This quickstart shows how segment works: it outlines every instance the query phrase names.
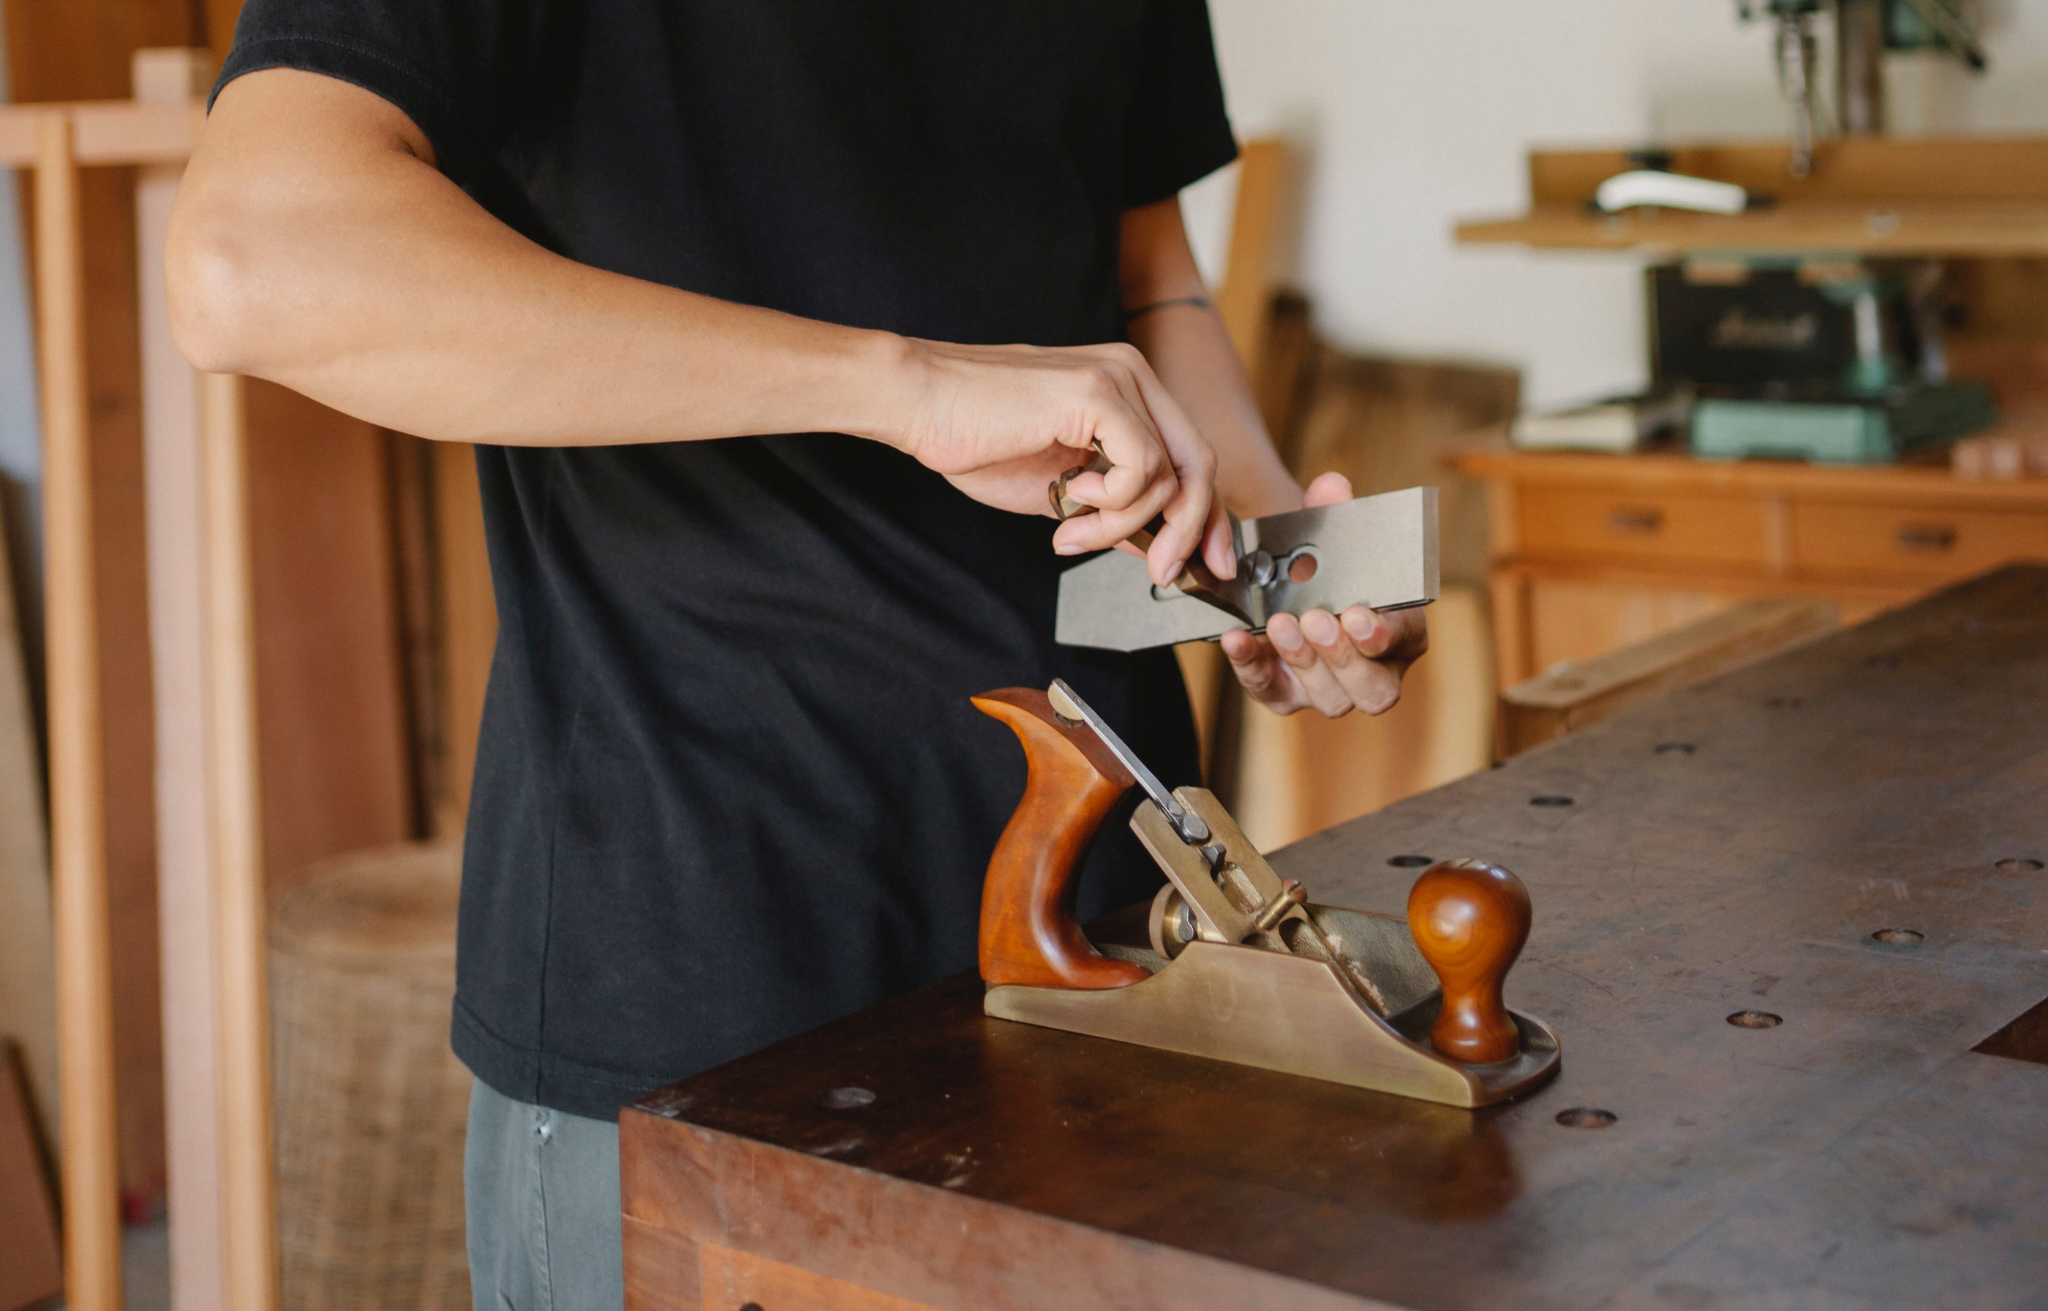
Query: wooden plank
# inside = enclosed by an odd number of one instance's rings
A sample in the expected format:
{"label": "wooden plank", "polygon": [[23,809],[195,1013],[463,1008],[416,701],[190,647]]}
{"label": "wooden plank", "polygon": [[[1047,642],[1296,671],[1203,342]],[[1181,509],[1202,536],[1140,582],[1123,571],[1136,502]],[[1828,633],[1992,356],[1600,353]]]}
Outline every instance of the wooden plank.
{"label": "wooden plank", "polygon": [[1309,711],[1282,718],[1249,706],[1240,708],[1238,763],[1230,806],[1251,839],[1266,850],[1487,765],[1494,697],[1485,608],[1477,596],[1488,566],[1486,485],[1446,467],[1449,454],[1505,439],[1505,426],[1515,411],[1519,380],[1511,370],[1434,362],[1357,356],[1327,349],[1318,351],[1292,440],[1291,472],[1304,484],[1324,472],[1342,472],[1359,495],[1424,484],[1439,485],[1444,597],[1428,611],[1432,650],[1405,677],[1399,703],[1382,716],[1351,715],[1333,721]]}
{"label": "wooden plank", "polygon": [[443,734],[445,719],[440,703],[445,691],[440,673],[436,565],[433,537],[433,442],[389,431],[384,434],[390,496],[391,538],[394,557],[407,760],[409,817],[416,835],[430,840],[455,833],[446,823],[451,811],[445,793],[448,771]]}
{"label": "wooden plank", "polygon": [[211,792],[214,829],[214,938],[223,1292],[224,1311],[271,1311],[277,1299],[271,1085],[261,782],[259,775],[254,600],[250,546],[247,439],[241,378],[205,374],[201,383],[205,649],[207,661]]}
{"label": "wooden plank", "polygon": [[413,825],[386,436],[380,430],[269,382],[245,381],[257,654],[264,869],[273,891],[291,886],[314,861],[354,849],[387,845],[417,836]]}
{"label": "wooden plank", "polygon": [[51,102],[0,107],[0,166],[25,167],[34,163],[34,141],[41,122],[56,115],[68,119],[77,135],[75,150],[81,164],[93,166],[144,166],[156,164],[182,164],[195,148],[204,124],[204,111],[187,105],[137,105],[124,101],[90,101],[69,103]]}
{"label": "wooden plank", "polygon": [[460,833],[467,811],[489,671],[497,634],[497,620],[484,533],[474,449],[466,444],[438,443],[433,447],[436,543],[439,571],[446,695],[442,702],[448,775],[441,790],[448,809],[440,825],[443,832]]}
{"label": "wooden plank", "polygon": [[648,1223],[626,1214],[622,1218],[624,1300],[626,1311],[654,1311],[655,1307],[676,1311],[703,1311],[697,1243],[681,1235]]}
{"label": "wooden plank", "polygon": [[1643,209],[1610,214],[1589,213],[1582,205],[1540,204],[1520,216],[1462,221],[1455,225],[1456,240],[1466,244],[1504,243],[1563,249],[1647,249],[1675,253],[1697,250],[1808,252],[1818,250],[1898,257],[2036,257],[2048,255],[2048,201],[1905,201],[1872,205],[1799,200],[1734,216]]}
{"label": "wooden plank", "polygon": [[19,1311],[48,1301],[63,1293],[62,1264],[54,1204],[31,1116],[25,1081],[20,1079],[14,1049],[0,1039],[0,1311]]}
{"label": "wooden plank", "polygon": [[[1214,299],[1220,317],[1252,384],[1271,438],[1284,449],[1290,437],[1286,422],[1302,373],[1315,351],[1306,304],[1297,297],[1275,297],[1275,272],[1295,171],[1291,148],[1283,139],[1267,138],[1241,143],[1227,263]],[[1194,712],[1205,782],[1233,797],[1241,769],[1243,699],[1221,653],[1212,643],[1189,643],[1176,650]]]}
{"label": "wooden plank", "polygon": [[706,1307],[773,1306],[778,1311],[936,1311],[931,1306],[871,1290],[846,1281],[824,1277],[788,1263],[773,1261],[711,1243],[698,1248],[703,1303]]}
{"label": "wooden plank", "polygon": [[1839,626],[1838,607],[1826,598],[1760,597],[1743,600],[1725,610],[1672,631],[1586,660],[1550,670],[1501,692],[1504,753],[1515,754],[1610,717],[1629,706],[1758,661],[1835,630]]}
{"label": "wooden plank", "polygon": [[[123,0],[119,3],[51,4],[38,0],[5,0],[10,98],[19,103],[0,111],[0,157],[13,164],[29,164],[34,118],[54,106],[73,118],[75,149],[86,164],[139,164],[181,161],[189,152],[195,119],[188,105],[137,106],[131,99],[132,54],[141,49],[203,45],[190,0]],[[125,228],[132,212],[125,202],[111,218]],[[126,297],[115,303],[133,307]],[[110,377],[102,385],[118,385]]]}
{"label": "wooden plank", "polygon": [[1530,642],[1529,588],[1526,573],[1512,568],[1495,570],[1489,582],[1488,592],[1493,628],[1496,687],[1510,686],[1528,677],[1536,668]]}
{"label": "wooden plank", "polygon": [[[161,1206],[166,1177],[152,777],[154,769],[137,317],[138,273],[133,172],[89,166],[79,179],[85,318],[85,370],[89,383],[103,772],[113,1009],[119,1177],[125,1211],[146,1215]],[[120,4],[54,5],[8,0],[6,18],[9,83],[13,98],[56,105],[71,125],[73,155],[85,164],[163,158],[165,128],[187,141],[172,148],[179,159],[190,146],[190,101],[139,111],[129,99],[132,52],[139,47],[189,44],[191,15],[185,0],[124,0]],[[10,163],[26,164],[38,124],[51,112],[42,105],[9,106]],[[138,126],[149,148],[130,151],[125,138]]]}
{"label": "wooden plank", "polygon": [[1284,718],[1254,707],[1245,714],[1240,800],[1232,812],[1259,850],[1272,850],[1487,766],[1493,758],[1494,680],[1485,604],[1477,586],[1447,583],[1429,613],[1430,652],[1407,670],[1398,703],[1378,716],[1354,714],[1331,720],[1308,710]]}
{"label": "wooden plank", "polygon": [[145,492],[140,407],[139,321],[136,316],[139,271],[132,176],[101,168],[82,171],[86,251],[87,357],[92,409],[95,545],[109,892],[121,1177],[125,1213],[144,1216],[160,1211],[166,1175],[153,775],[155,763],[149,637]]}
{"label": "wooden plank", "polygon": [[[1949,338],[1950,362],[1954,376],[1984,380],[1983,370],[1990,366],[2002,406],[2011,407],[2015,389],[2036,398],[2048,385],[2048,374],[2040,366],[2040,352],[2048,343],[2048,259],[1992,259],[1960,262],[1947,270],[1948,285],[1959,321]],[[2002,355],[2017,347],[2024,351],[2031,346],[2034,359],[2026,377],[1997,372],[2004,361],[1984,358],[1984,354]]]}
{"label": "wooden plank", "polygon": [[1567,486],[1681,494],[1788,494],[1802,499],[1966,508],[2048,510],[2048,481],[1988,482],[1955,478],[1946,467],[1888,465],[1847,467],[1776,461],[1711,461],[1673,454],[1606,455],[1586,453],[1477,451],[1459,456],[1458,467],[1469,476],[1511,479],[1522,485]]}
{"label": "wooden plank", "polygon": [[[860,1148],[845,1122],[824,1124],[840,1148],[812,1134],[795,1150],[674,1122],[672,1104],[651,1099],[621,1115],[622,1203],[627,1225],[645,1225],[706,1248],[721,1247],[938,1311],[1170,1311],[1191,1306],[1358,1311],[1362,1303],[1220,1259],[1199,1257],[1025,1208],[992,1204],[981,1187],[944,1186],[943,1180],[978,1172],[981,1158],[996,1150],[1046,1146],[1041,1122],[1022,1127],[1035,1141],[984,1139],[977,1150],[948,1132],[946,1148],[907,1179],[891,1171],[850,1170],[832,1158]],[[942,1004],[921,1017],[941,1024],[938,1049],[920,1043],[896,1076],[925,1085],[939,1101],[992,1057],[1010,1071],[1044,1032],[990,1021],[1026,1046],[959,1046],[963,1013],[979,1027],[980,982],[960,978],[927,993]],[[677,1290],[646,1288],[635,1311],[709,1311],[702,1287]],[[1139,1206],[1129,1173],[1106,1175],[1090,1170],[1069,1181],[1073,1189]]]}
{"label": "wooden plank", "polygon": [[1888,255],[2021,257],[2048,253],[2048,139],[1976,137],[1949,139],[1862,137],[1822,142],[1810,177],[1794,180],[1786,171],[1787,149],[1781,142],[1675,146],[1670,167],[1679,172],[1738,183],[1775,201],[1770,207],[1731,217],[1646,208],[1608,216],[1586,208],[1601,181],[1634,166],[1624,150],[1536,151],[1529,154],[1530,208],[1522,216],[1461,222],[1456,229],[1460,242],[1525,244],[1550,248],[1799,251],[1826,250]]}
{"label": "wooden plank", "polygon": [[[658,1092],[621,1120],[625,1207],[645,1224],[940,1308],[1042,1306],[1558,1308],[1603,1305],[2013,1306],[2048,1286],[2048,1193],[2048,1067],[1971,1050],[2048,994],[2040,803],[2048,772],[2048,568],[2013,568],[1617,718],[1278,853],[1275,867],[1330,903],[1398,913],[1415,875],[1394,857],[1484,855],[1517,870],[1534,895],[1536,921],[1508,1000],[1555,1025],[1567,1053],[1557,1081],[1524,1100],[1480,1114],[985,1018],[978,980],[962,976],[830,1025]],[[1610,1110],[1607,1128],[1581,1129],[1557,1118],[1575,1106]],[[848,1085],[876,1094],[855,1111],[822,1095]],[[1742,1011],[1769,1011],[1777,1026],[1730,1025]]]}
{"label": "wooden plank", "polygon": [[[2048,137],[1903,137],[1837,137],[1816,144],[1814,171],[1802,180],[1787,173],[1788,146],[1782,141],[1683,144],[1670,147],[1672,171],[1733,182],[1784,201],[1891,202],[1913,200],[2048,201]],[[1535,204],[1584,205],[1604,180],[1634,166],[1625,150],[1531,151],[1529,158],[1531,201]]]}
{"label": "wooden plank", "polygon": [[184,0],[125,0],[121,3],[47,4],[37,0],[4,0],[11,96],[18,101],[78,101],[100,98],[124,101],[131,93],[131,55],[137,49],[196,46],[192,7]]}
{"label": "wooden plank", "polygon": [[[204,657],[198,378],[170,337],[162,269],[169,215],[182,170],[174,164],[142,169],[135,185],[151,661],[156,749],[157,868],[169,1209],[172,1215],[171,1304],[174,1311],[209,1311],[221,1305],[218,1126],[214,1072],[215,1008],[211,952],[214,920]],[[138,98],[184,102],[202,93],[213,62],[202,51],[137,51],[133,77]]]}
{"label": "wooden plank", "polygon": [[1560,660],[1583,660],[1619,645],[1649,637],[1750,596],[1773,595],[1822,596],[1838,602],[1845,622],[1853,623],[1935,592],[1938,586],[1916,582],[1874,582],[1834,578],[1782,577],[1709,571],[1669,570],[1600,562],[1518,558],[1503,562],[1495,571],[1494,581],[1520,577],[1528,585],[1532,624],[1552,621],[1561,628],[1587,624],[1594,616],[1565,605],[1554,619],[1543,620],[1538,613],[1552,602],[1559,588],[1569,584],[1587,591],[1639,592],[1646,598],[1656,594],[1678,594],[1674,604],[1654,606],[1649,628],[1625,624],[1612,629],[1613,641],[1584,633],[1562,645],[1545,639],[1530,643],[1525,671],[1505,685],[1521,682]]}
{"label": "wooden plank", "polygon": [[[1744,591],[1719,589],[1695,579],[1666,579],[1660,584],[1604,578],[1556,577],[1540,567],[1526,571],[1528,672],[1509,687],[1561,665],[1579,663],[1658,636],[1726,610],[1746,598]],[[1507,754],[1504,731],[1500,747]]]}
{"label": "wooden plank", "polygon": [[35,191],[35,253],[40,399],[43,421],[43,482],[50,803],[62,1106],[61,1141],[67,1295],[76,1311],[118,1311],[121,1306],[120,1221],[102,710],[85,335],[84,274],[78,176],[68,120],[52,117],[41,124]]}
{"label": "wooden plank", "polygon": [[203,0],[204,30],[197,34],[198,39],[211,48],[217,61],[223,60],[231,47],[243,0]]}
{"label": "wooden plank", "polygon": [[19,1044],[26,1069],[30,1103],[37,1122],[55,1131],[59,1102],[54,956],[49,858],[41,749],[26,680],[23,641],[11,580],[14,575],[6,551],[7,534],[0,531],[0,1046],[10,1038]]}
{"label": "wooden plank", "polygon": [[89,166],[183,164],[196,146],[205,121],[203,105],[191,103],[157,106],[114,101],[80,104],[72,110],[79,162]]}
{"label": "wooden plank", "polygon": [[1279,138],[1245,141],[1240,148],[1238,187],[1225,274],[1214,301],[1241,359],[1254,377],[1259,373],[1274,286],[1274,265],[1284,196],[1289,183],[1290,153],[1287,143]]}

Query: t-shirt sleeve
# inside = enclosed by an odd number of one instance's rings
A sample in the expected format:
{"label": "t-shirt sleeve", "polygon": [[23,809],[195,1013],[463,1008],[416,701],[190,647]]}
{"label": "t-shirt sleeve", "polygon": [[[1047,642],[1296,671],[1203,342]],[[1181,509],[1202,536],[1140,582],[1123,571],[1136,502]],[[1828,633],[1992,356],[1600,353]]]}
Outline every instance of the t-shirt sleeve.
{"label": "t-shirt sleeve", "polygon": [[1236,158],[1235,136],[1226,112],[1206,0],[1153,0],[1147,10],[1124,149],[1123,206],[1135,208],[1163,200]]}
{"label": "t-shirt sleeve", "polygon": [[458,179],[496,148],[507,130],[516,88],[537,17],[538,0],[247,0],[237,23],[234,42],[213,92],[214,97],[234,78],[263,69],[285,67],[322,74],[357,85],[390,102],[412,119],[432,144],[443,171]]}

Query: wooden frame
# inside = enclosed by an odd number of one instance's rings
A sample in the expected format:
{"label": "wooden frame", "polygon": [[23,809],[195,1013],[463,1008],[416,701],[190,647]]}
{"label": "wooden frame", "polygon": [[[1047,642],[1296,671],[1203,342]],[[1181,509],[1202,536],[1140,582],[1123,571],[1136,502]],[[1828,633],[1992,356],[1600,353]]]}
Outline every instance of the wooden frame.
{"label": "wooden frame", "polygon": [[[174,1193],[181,1306],[267,1311],[276,1301],[270,1146],[270,1084],[245,429],[239,378],[193,375],[171,349],[145,262],[145,418],[153,463],[183,466],[151,472],[152,574],[181,574],[198,622],[182,630],[177,606],[155,606],[152,641],[161,661],[184,650],[197,657],[159,670],[159,703],[168,676],[205,709],[159,743],[160,777],[196,779],[205,817],[161,853],[167,915],[197,911],[204,934],[164,960],[167,1001],[211,1015],[213,1079],[200,1082],[212,1112],[173,1104],[171,1118],[218,1150],[218,1161],[195,1160],[199,1176],[219,1175],[215,1205],[194,1207]],[[42,393],[53,897],[57,946],[67,1300],[74,1311],[119,1311],[122,1304],[111,993],[92,520],[78,172],[93,165],[151,166],[137,195],[142,251],[160,258],[169,196],[204,124],[198,96],[204,52],[142,51],[136,57],[138,100],[0,108],[0,164],[35,169],[37,336]]]}

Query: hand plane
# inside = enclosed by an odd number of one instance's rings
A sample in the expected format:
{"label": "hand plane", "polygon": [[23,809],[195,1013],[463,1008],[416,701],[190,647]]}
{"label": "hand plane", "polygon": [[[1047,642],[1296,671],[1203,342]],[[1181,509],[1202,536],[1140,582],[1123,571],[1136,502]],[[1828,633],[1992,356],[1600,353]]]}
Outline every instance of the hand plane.
{"label": "hand plane", "polygon": [[[1055,638],[1060,644],[1128,651],[1215,637],[1236,627],[1262,633],[1269,615],[1283,612],[1298,615],[1316,607],[1336,614],[1355,604],[1385,611],[1429,604],[1439,595],[1437,491],[1432,487],[1417,487],[1240,522],[1232,517],[1236,576],[1221,580],[1194,558],[1171,588],[1153,586],[1144,559],[1112,550],[1064,572],[1060,585]],[[1096,461],[1067,472],[1047,489],[1055,515],[1064,520],[1092,509],[1069,496],[1066,484],[1081,473],[1106,471],[1109,463],[1098,453]],[[1142,547],[1150,543],[1149,533],[1130,539]]]}
{"label": "hand plane", "polygon": [[[1209,791],[1189,786],[1170,791],[1068,685],[1056,680],[1048,691],[1011,687],[973,698],[976,707],[1012,728],[1025,749],[1030,770],[1026,791],[996,847],[984,885],[978,950],[988,1016],[1276,1070],[1463,1107],[1492,1104],[1538,1088],[1559,1069],[1560,1042],[1542,1021],[1506,1010],[1500,988],[1530,929],[1531,905],[1525,887],[1507,870],[1475,859],[1438,863],[1416,879],[1402,918],[1311,903],[1300,882],[1280,879]],[[1074,881],[1081,856],[1103,820],[1134,784],[1146,794],[1130,824],[1169,879],[1149,909],[1147,944],[1091,943],[1074,919]]]}

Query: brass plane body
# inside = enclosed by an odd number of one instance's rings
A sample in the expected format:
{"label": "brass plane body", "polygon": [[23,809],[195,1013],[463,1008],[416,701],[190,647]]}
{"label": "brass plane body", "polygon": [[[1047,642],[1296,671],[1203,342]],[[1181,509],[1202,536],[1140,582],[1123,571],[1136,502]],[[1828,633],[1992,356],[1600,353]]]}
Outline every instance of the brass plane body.
{"label": "brass plane body", "polygon": [[1005,984],[989,987],[983,1007],[989,1016],[1316,1078],[1462,1107],[1486,1106],[1531,1091],[1556,1074],[1560,1059],[1559,1039],[1541,1020],[1510,1012],[1522,1040],[1514,1058],[1485,1065],[1466,1065],[1435,1052],[1429,1037],[1442,1001],[1437,979],[1402,918],[1306,903],[1298,885],[1279,878],[1211,793],[1201,788],[1179,788],[1173,797],[1207,824],[1215,842],[1199,848],[1183,840],[1158,807],[1140,805],[1131,826],[1170,878],[1149,915],[1150,949],[1102,943],[1102,953],[1143,966],[1150,977],[1117,989],[1078,989]]}

